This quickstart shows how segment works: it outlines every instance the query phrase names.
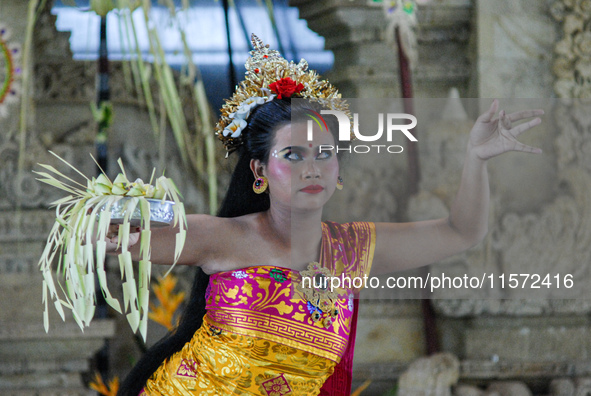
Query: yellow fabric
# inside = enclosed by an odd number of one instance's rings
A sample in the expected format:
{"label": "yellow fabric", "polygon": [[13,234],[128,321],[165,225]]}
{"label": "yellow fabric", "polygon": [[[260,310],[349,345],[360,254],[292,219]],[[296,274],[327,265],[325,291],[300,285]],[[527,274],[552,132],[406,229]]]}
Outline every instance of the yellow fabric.
{"label": "yellow fabric", "polygon": [[209,323],[205,323],[195,334],[190,343],[166,362],[146,384],[145,391],[148,395],[184,396],[203,395],[270,395],[274,396],[293,395],[317,395],[324,381],[331,373],[336,363],[320,356],[278,343],[254,337],[245,336],[211,328]]}
{"label": "yellow fabric", "polygon": [[[326,327],[310,321],[310,313],[305,311],[300,301],[292,301],[291,307],[275,304],[274,300],[286,302],[282,287],[289,288],[292,273],[288,274],[289,282],[283,280],[254,297],[249,307],[238,308],[248,293],[249,284],[258,284],[262,275],[268,276],[270,270],[262,266],[224,273],[210,279],[211,294],[208,299],[221,305],[208,308],[202,326],[182,350],[167,359],[147,382],[144,391],[148,396],[230,395],[267,396],[302,395],[317,395],[328,377],[332,374],[344,351],[337,333],[344,331],[349,334],[349,320],[342,323],[338,320]],[[345,274],[352,277],[368,275],[373,257],[375,241],[375,228],[373,223],[324,224],[321,261],[335,275]],[[230,275],[239,280],[251,279],[239,288],[223,289],[224,279],[231,285]],[[338,311],[352,310],[352,300],[337,300]],[[271,315],[264,307],[279,306],[284,308]],[[216,289],[212,282],[222,286]],[[252,328],[251,323],[259,324]],[[261,305],[260,300],[268,302]]]}

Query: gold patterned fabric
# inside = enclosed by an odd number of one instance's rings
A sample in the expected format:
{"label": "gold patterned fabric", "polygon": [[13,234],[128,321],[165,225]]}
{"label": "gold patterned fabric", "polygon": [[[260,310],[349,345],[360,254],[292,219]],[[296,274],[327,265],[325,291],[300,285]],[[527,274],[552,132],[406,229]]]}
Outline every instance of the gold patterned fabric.
{"label": "gold patterned fabric", "polygon": [[[147,383],[144,392],[149,396],[162,395],[172,396],[191,395],[249,395],[272,396],[295,395],[318,395],[324,383],[344,355],[348,345],[353,313],[353,295],[336,300],[329,310],[314,301],[307,301],[294,292],[294,282],[300,280],[300,275],[285,268],[273,266],[255,266],[211,275],[206,298],[206,312],[203,325],[184,348],[164,362]],[[308,267],[312,271],[327,268],[333,276],[345,275],[352,277],[369,274],[375,243],[375,228],[373,223],[352,223],[342,224],[324,222],[320,262]]]}

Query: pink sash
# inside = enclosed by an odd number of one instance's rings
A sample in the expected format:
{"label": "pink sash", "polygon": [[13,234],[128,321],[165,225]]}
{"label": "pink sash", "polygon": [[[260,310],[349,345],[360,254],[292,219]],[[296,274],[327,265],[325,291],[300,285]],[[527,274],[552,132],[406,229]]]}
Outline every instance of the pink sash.
{"label": "pink sash", "polygon": [[349,396],[351,393],[352,379],[353,361],[356,332],[359,300],[355,298],[354,303],[354,308],[349,337],[349,342],[346,350],[341,360],[337,365],[333,373],[323,385],[319,396],[341,396],[345,395]]}

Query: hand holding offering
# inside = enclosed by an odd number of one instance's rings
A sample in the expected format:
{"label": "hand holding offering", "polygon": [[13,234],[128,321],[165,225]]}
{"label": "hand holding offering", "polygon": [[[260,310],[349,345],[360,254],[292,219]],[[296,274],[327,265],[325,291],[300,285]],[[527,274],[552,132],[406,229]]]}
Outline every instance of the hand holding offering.
{"label": "hand holding offering", "polygon": [[[186,220],[184,207],[179,198],[179,192],[171,179],[160,176],[152,186],[153,173],[149,184],[139,179],[129,182],[121,161],[117,161],[122,171],[112,182],[104,173],[95,178],[90,179],[60,157],[52,153],[86,179],[86,186],[66,176],[51,166],[40,164],[43,168],[65,180],[64,183],[48,172],[34,172],[41,176],[39,180],[71,194],[52,203],[56,208],[56,219],[39,263],[43,278],[44,326],[48,331],[48,302],[51,298],[60,316],[65,319],[63,307],[71,309],[75,320],[81,328],[88,326],[94,314],[95,304],[95,271],[102,292],[108,304],[118,312],[125,314],[134,332],[139,330],[145,340],[147,329],[150,274],[151,270],[150,253],[151,226],[178,225],[175,249],[175,262],[179,258],[186,236]],[[104,263],[106,252],[118,252],[124,300],[123,310],[119,301],[111,296],[108,288]],[[131,255],[128,248],[140,241],[139,282],[135,281]],[[54,260],[58,263],[57,268],[65,280],[65,287],[54,281],[52,267]],[[63,290],[63,299],[58,295],[58,290]]]}

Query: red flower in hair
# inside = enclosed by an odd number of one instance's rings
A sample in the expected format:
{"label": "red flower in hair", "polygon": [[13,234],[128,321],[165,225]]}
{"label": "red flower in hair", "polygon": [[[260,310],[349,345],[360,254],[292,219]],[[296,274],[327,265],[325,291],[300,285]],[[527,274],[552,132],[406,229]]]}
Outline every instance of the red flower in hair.
{"label": "red flower in hair", "polygon": [[272,91],[278,95],[277,98],[281,99],[284,97],[289,98],[295,93],[299,93],[304,89],[304,85],[300,83],[297,83],[289,77],[285,77],[269,85],[269,87]]}

